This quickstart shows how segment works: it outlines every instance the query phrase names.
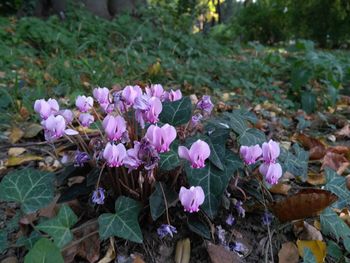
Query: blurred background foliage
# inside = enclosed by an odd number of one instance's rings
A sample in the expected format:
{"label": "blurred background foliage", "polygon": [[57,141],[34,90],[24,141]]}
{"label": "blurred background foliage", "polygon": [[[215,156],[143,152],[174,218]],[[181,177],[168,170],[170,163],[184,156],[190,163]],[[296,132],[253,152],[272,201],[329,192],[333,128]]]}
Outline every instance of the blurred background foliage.
{"label": "blurred background foliage", "polygon": [[[67,1],[64,10],[66,18],[62,21],[58,16],[36,17],[35,12],[39,0],[22,1],[16,0],[2,2],[0,22],[0,97],[0,119],[4,122],[29,118],[33,101],[38,98],[56,96],[64,97],[64,103],[71,104],[76,95],[89,92],[96,86],[107,86],[133,84],[161,83],[168,87],[181,87],[185,93],[200,93],[207,92],[228,103],[251,101],[258,103],[268,100],[275,102],[285,109],[302,108],[308,112],[313,112],[319,107],[333,107],[341,93],[349,92],[350,62],[347,49],[350,31],[350,2],[346,0],[248,0],[244,1],[226,0],[177,0],[123,1],[123,8],[112,8],[110,0],[101,1],[106,13],[101,13],[100,6],[88,6],[91,1]],[[13,118],[13,112],[18,113],[18,118]]]}

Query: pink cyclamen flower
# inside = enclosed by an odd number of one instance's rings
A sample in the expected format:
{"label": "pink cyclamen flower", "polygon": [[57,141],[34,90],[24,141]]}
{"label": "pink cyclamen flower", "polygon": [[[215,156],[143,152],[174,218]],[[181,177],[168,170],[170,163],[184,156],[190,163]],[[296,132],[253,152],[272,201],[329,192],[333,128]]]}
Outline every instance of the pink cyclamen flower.
{"label": "pink cyclamen flower", "polygon": [[76,106],[79,110],[81,112],[88,112],[93,106],[93,98],[91,97],[87,97],[83,95],[84,96],[78,96],[76,100]]}
{"label": "pink cyclamen flower", "polygon": [[260,165],[259,169],[260,173],[264,176],[266,181],[270,184],[273,185],[273,184],[277,184],[279,179],[282,175],[282,168],[280,164],[278,163],[272,163],[268,164],[264,163]]}
{"label": "pink cyclamen flower", "polygon": [[178,151],[179,156],[191,162],[192,169],[193,168],[203,168],[205,165],[205,161],[210,155],[210,150],[209,146],[206,142],[201,140],[197,140],[196,142],[192,144],[191,148],[189,149],[183,146],[179,146]]}
{"label": "pink cyclamen flower", "polygon": [[122,138],[123,134],[126,130],[126,122],[123,117],[119,116],[107,115],[104,119],[102,123],[102,125],[106,133],[109,140],[113,140],[114,141],[118,140]]}
{"label": "pink cyclamen flower", "polygon": [[71,129],[66,129],[66,122],[62,115],[56,115],[58,116],[50,115],[46,120],[42,121],[42,124],[44,128],[45,135],[45,139],[48,141],[52,141],[61,137],[65,134],[70,135],[75,135],[79,133]]}
{"label": "pink cyclamen flower", "polygon": [[162,104],[159,98],[157,97],[151,97],[149,101],[149,109],[145,112],[144,116],[146,121],[151,123],[155,123],[158,122],[159,118],[158,117],[162,110]]}
{"label": "pink cyclamen flower", "polygon": [[135,100],[136,98],[141,96],[142,95],[142,91],[140,87],[137,85],[135,86],[127,86],[123,89],[122,94],[123,100],[125,103],[127,108],[133,105],[134,105]]}
{"label": "pink cyclamen flower", "polygon": [[277,159],[280,154],[280,150],[279,143],[276,142],[272,140],[270,140],[267,144],[266,142],[262,144],[262,153],[264,162],[267,164],[275,163]]}
{"label": "pink cyclamen flower", "polygon": [[203,190],[201,186],[192,186],[188,189],[187,190],[184,186],[180,188],[179,199],[184,208],[184,210],[191,213],[200,211],[199,210],[199,206],[203,204],[205,197],[204,191]]}
{"label": "pink cyclamen flower", "polygon": [[139,152],[141,143],[137,141],[135,141],[134,144],[134,148],[128,149],[127,152],[127,156],[124,161],[124,165],[129,169],[129,172],[138,168],[142,163],[142,162],[139,158]]}
{"label": "pink cyclamen flower", "polygon": [[197,108],[202,110],[204,112],[208,114],[210,114],[214,107],[214,105],[211,101],[211,97],[207,95],[204,95],[201,100],[197,103]]}
{"label": "pink cyclamen flower", "polygon": [[156,97],[163,101],[164,97],[164,90],[161,84],[153,84],[149,87],[146,87],[145,90],[146,94],[151,97]]}
{"label": "pink cyclamen flower", "polygon": [[88,113],[81,113],[79,117],[79,120],[82,126],[85,127],[89,127],[94,121],[94,116]]}
{"label": "pink cyclamen flower", "polygon": [[115,145],[111,143],[107,143],[107,144],[103,152],[103,156],[105,160],[106,160],[109,167],[118,167],[122,165],[124,160],[127,156],[127,153],[125,147],[122,143],[120,143],[117,145]]}
{"label": "pink cyclamen flower", "polygon": [[156,149],[159,153],[161,153],[166,152],[170,150],[170,144],[175,140],[177,133],[176,134],[176,129],[172,126],[168,124],[166,124],[161,127],[156,126],[151,124],[147,130],[145,137],[151,142],[151,143]]}
{"label": "pink cyclamen flower", "polygon": [[164,94],[164,98],[167,100],[172,101],[176,101],[181,99],[182,97],[182,93],[180,89],[176,90],[177,91],[170,90],[170,92],[165,92]]}
{"label": "pink cyclamen flower", "polygon": [[63,116],[67,124],[69,124],[73,121],[74,115],[72,111],[67,109],[63,110],[62,110],[57,113],[62,116]]}
{"label": "pink cyclamen flower", "polygon": [[250,165],[255,163],[262,154],[262,150],[260,146],[258,145],[254,145],[256,146],[241,146],[240,149],[240,154],[243,159],[245,163],[245,164]]}
{"label": "pink cyclamen flower", "polygon": [[98,87],[93,90],[93,96],[103,109],[104,111],[109,113],[110,112],[113,110],[113,107],[111,107],[112,103],[111,105],[110,102],[109,89],[105,87],[103,88]]}
{"label": "pink cyclamen flower", "polygon": [[35,112],[39,113],[42,119],[47,119],[50,115],[59,111],[59,106],[56,100],[51,98],[47,101],[43,99],[37,100],[36,99],[34,106],[34,108]]}

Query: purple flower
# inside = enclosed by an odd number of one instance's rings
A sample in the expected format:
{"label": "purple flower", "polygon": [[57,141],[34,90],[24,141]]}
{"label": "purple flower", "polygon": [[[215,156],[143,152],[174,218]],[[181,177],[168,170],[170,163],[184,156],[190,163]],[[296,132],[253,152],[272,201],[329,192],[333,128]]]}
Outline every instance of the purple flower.
{"label": "purple flower", "polygon": [[272,185],[275,184],[277,184],[279,179],[282,175],[282,168],[280,164],[278,163],[273,163],[267,164],[269,163],[264,163],[260,165],[259,169],[260,173],[264,176],[267,182]]}
{"label": "purple flower", "polygon": [[103,104],[108,104],[110,103],[109,96],[109,89],[105,87],[103,88],[98,87],[93,90],[93,96],[100,105]]}
{"label": "purple flower", "polygon": [[211,101],[211,97],[207,95],[204,95],[201,100],[197,103],[197,108],[203,111],[208,114],[210,114],[214,107],[214,105]]}
{"label": "purple flower", "polygon": [[140,87],[137,85],[135,86],[127,86],[123,89],[122,94],[122,96],[126,105],[127,108],[134,105],[135,100],[136,98],[141,96],[142,95],[142,91]]}
{"label": "purple flower", "polygon": [[200,211],[199,210],[199,206],[203,204],[205,197],[202,187],[198,186],[195,187],[193,186],[188,189],[187,190],[184,186],[180,188],[179,199],[184,208],[184,210],[191,213]]}
{"label": "purple flower", "polygon": [[96,204],[100,204],[98,205],[104,204],[105,195],[104,193],[104,189],[100,187],[96,189],[93,193],[92,198],[92,202]]}
{"label": "purple flower", "polygon": [[89,127],[94,121],[94,116],[88,113],[81,113],[79,117],[79,120],[83,127]]}
{"label": "purple flower", "polygon": [[172,239],[173,236],[173,234],[177,233],[177,231],[175,227],[171,225],[166,224],[162,224],[157,230],[158,237],[159,236],[162,240],[165,236],[170,235]]}
{"label": "purple flower", "polygon": [[267,143],[263,143],[262,148],[262,153],[264,162],[267,164],[275,163],[280,153],[280,150],[279,143],[276,142],[272,140],[271,140]]}
{"label": "purple flower", "polygon": [[197,140],[196,142],[192,144],[191,148],[189,149],[183,146],[179,146],[178,149],[178,153],[180,157],[185,159],[191,162],[192,169],[193,168],[203,168],[205,165],[205,161],[210,155],[210,150],[209,145],[205,142],[201,140]]}
{"label": "purple flower", "polygon": [[41,122],[43,126],[44,130],[45,139],[48,141],[52,141],[61,137],[65,134],[70,135],[75,135],[79,133],[75,131],[70,129],[66,129],[66,122],[63,116],[59,115],[55,116],[51,115],[45,120]]}
{"label": "purple flower", "polygon": [[164,95],[164,99],[170,101],[176,101],[181,99],[182,98],[182,94],[180,89],[176,90],[177,91],[170,90],[170,92],[165,92]]}
{"label": "purple flower", "polygon": [[147,130],[145,137],[149,140],[159,153],[161,153],[166,152],[170,150],[170,144],[175,140],[177,133],[176,134],[176,129],[172,126],[168,124],[166,124],[161,127],[159,127],[151,124]]}
{"label": "purple flower", "polygon": [[238,200],[235,205],[235,207],[239,216],[243,218],[245,217],[245,209],[242,207],[243,203],[242,201]]}
{"label": "purple flower", "polygon": [[36,99],[34,106],[34,108],[35,112],[39,113],[42,119],[46,119],[51,115],[59,111],[59,106],[56,100],[51,98],[47,101],[43,99],[37,100]]}
{"label": "purple flower", "polygon": [[149,97],[148,95],[144,94],[135,99],[134,107],[135,111],[135,117],[136,119],[139,123],[142,128],[144,128],[146,122],[155,123],[159,121],[158,117],[162,110],[162,104],[158,97]]}
{"label": "purple flower", "polygon": [[250,165],[255,163],[261,155],[262,154],[262,150],[259,145],[254,145],[256,146],[241,146],[240,149],[240,154],[243,159],[245,163],[245,164]]}
{"label": "purple flower", "polygon": [[144,112],[144,118],[147,122],[154,123],[158,122],[158,117],[162,110],[162,104],[159,98],[155,97],[151,97],[150,101],[149,99],[149,104],[150,106],[148,110]]}
{"label": "purple flower", "polygon": [[122,165],[124,160],[127,156],[127,153],[124,145],[120,143],[117,145],[112,144],[108,142],[103,152],[103,156],[105,160],[106,160],[109,167],[118,167]]}
{"label": "purple flower", "polygon": [[157,84],[153,84],[149,87],[147,87],[145,88],[146,94],[150,97],[156,97],[163,101],[164,97],[164,90],[162,86],[163,85]]}
{"label": "purple flower", "polygon": [[191,122],[193,126],[197,126],[199,124],[203,117],[203,115],[199,113],[196,113],[196,114],[192,116],[191,121]]}
{"label": "purple flower", "polygon": [[88,112],[93,106],[93,98],[91,97],[87,97],[83,95],[84,96],[78,96],[76,100],[76,106],[79,110],[81,112]]}
{"label": "purple flower", "polygon": [[235,223],[235,219],[231,213],[230,213],[227,218],[226,221],[227,224],[231,226]]}
{"label": "purple flower", "polygon": [[265,211],[262,217],[262,221],[264,225],[270,225],[272,221],[273,217],[274,216],[270,213],[266,211]]}
{"label": "purple flower", "polygon": [[226,232],[222,227],[221,225],[220,225],[216,227],[216,233],[219,240],[219,243],[224,246],[226,246]]}
{"label": "purple flower", "polygon": [[67,109],[63,110],[62,110],[57,113],[62,116],[63,116],[67,124],[70,124],[73,120],[74,116],[72,111]]}
{"label": "purple flower", "polygon": [[142,163],[142,162],[139,158],[139,154],[141,143],[137,141],[134,142],[134,147],[130,149],[127,150],[127,156],[124,161],[124,165],[129,169],[129,172],[138,168]]}
{"label": "purple flower", "polygon": [[82,152],[78,150],[75,154],[75,159],[74,157],[75,161],[74,166],[76,166],[83,167],[85,163],[88,163],[86,162],[90,161],[90,157],[88,153],[84,152]]}
{"label": "purple flower", "polygon": [[139,147],[138,156],[139,160],[141,160],[146,170],[151,170],[157,166],[160,159],[159,154],[153,145],[145,138],[142,138]]}
{"label": "purple flower", "polygon": [[237,252],[242,253],[246,250],[247,250],[246,246],[242,243],[240,242],[235,242],[229,245],[229,249],[232,251],[236,251]]}
{"label": "purple flower", "polygon": [[122,138],[123,134],[126,130],[126,122],[123,117],[119,116],[107,115],[104,119],[102,123],[102,125],[106,133],[109,140],[116,141]]}

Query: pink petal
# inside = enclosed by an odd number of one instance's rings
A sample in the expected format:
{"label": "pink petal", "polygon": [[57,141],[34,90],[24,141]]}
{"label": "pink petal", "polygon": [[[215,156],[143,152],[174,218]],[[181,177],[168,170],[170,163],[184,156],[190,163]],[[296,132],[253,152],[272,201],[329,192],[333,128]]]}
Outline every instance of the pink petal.
{"label": "pink petal", "polygon": [[186,147],[182,146],[179,146],[178,149],[178,154],[180,158],[187,159],[185,160],[191,161],[190,154],[189,156],[189,151]]}

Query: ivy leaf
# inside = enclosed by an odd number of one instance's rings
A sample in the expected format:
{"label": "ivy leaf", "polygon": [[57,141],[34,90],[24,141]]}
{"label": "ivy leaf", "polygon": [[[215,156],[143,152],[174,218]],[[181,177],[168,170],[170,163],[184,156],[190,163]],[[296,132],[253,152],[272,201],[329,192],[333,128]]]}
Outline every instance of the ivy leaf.
{"label": "ivy leaf", "polygon": [[16,242],[16,246],[21,247],[21,246],[25,246],[27,249],[31,249],[34,245],[42,236],[38,231],[32,231],[29,237],[23,236],[19,237]]}
{"label": "ivy leaf", "polygon": [[327,184],[325,185],[324,189],[332,192],[338,196],[339,197],[338,201],[334,204],[337,208],[341,209],[350,203],[350,192],[347,188],[346,185],[346,181],[345,177],[339,175],[333,170],[329,168],[326,168],[325,171]]}
{"label": "ivy leaf", "polygon": [[172,149],[171,148],[169,152],[163,153],[160,154],[160,159],[159,166],[161,170],[165,171],[169,171],[179,166],[180,164],[178,153]]}
{"label": "ivy leaf", "polygon": [[64,263],[64,261],[59,248],[54,245],[51,241],[45,238],[42,238],[36,242],[34,246],[28,253],[25,257],[24,262],[25,263],[53,263],[51,262],[60,263]]}
{"label": "ivy leaf", "polygon": [[45,221],[41,223],[37,226],[38,229],[49,234],[49,235],[53,237],[55,245],[61,248],[67,244],[73,239],[73,235],[69,229],[78,221],[77,217],[68,205],[63,205],[60,210],[58,214],[55,218]]}
{"label": "ivy leaf", "polygon": [[224,117],[225,116],[229,118],[229,124],[235,133],[239,134],[239,135],[245,132],[248,128],[247,124],[244,118],[245,117],[242,117],[241,113],[237,112],[233,112],[231,113],[224,113]]}
{"label": "ivy leaf", "polygon": [[261,144],[266,141],[266,137],[264,133],[261,131],[257,129],[253,128],[248,128],[250,129],[247,129],[241,133],[238,139],[240,144],[241,145],[250,146],[258,144]]}
{"label": "ivy leaf", "polygon": [[315,257],[311,250],[312,249],[310,249],[306,247],[304,249],[303,263],[313,263],[317,262]]}
{"label": "ivy leaf", "polygon": [[350,237],[350,229],[343,220],[339,218],[337,214],[330,208],[326,208],[321,214],[320,217],[321,229],[324,235],[330,235],[336,238],[338,243],[340,239],[343,239],[343,243],[347,251],[350,252],[350,243],[349,245]]}
{"label": "ivy leaf", "polygon": [[7,231],[3,230],[0,230],[0,254],[1,254],[7,249],[9,244],[8,245],[8,241],[7,237],[8,235]]}
{"label": "ivy leaf", "polygon": [[130,198],[124,196],[120,196],[117,200],[115,204],[115,214],[109,213],[102,214],[98,219],[99,225],[99,233],[101,238],[105,239],[111,236],[117,236],[134,242],[141,243],[143,242],[142,233],[138,221],[138,215],[140,211],[141,207],[140,203]]}
{"label": "ivy leaf", "polygon": [[3,179],[0,184],[0,200],[17,202],[21,204],[21,208],[23,212],[27,214],[32,213],[43,207],[47,206],[53,199],[54,186],[53,181],[54,177],[52,173],[43,172],[32,168],[17,170],[6,175]]}
{"label": "ivy leaf", "polygon": [[225,158],[226,146],[225,148],[227,138],[229,134],[229,130],[227,129],[218,129],[216,128],[210,132],[209,137],[205,137],[204,139],[208,144],[210,148],[210,154],[209,159],[215,166],[221,170],[224,170],[224,166],[223,161]]}
{"label": "ivy leaf", "polygon": [[301,181],[306,181],[307,177],[307,170],[308,166],[309,154],[308,152],[303,150],[298,144],[294,144],[292,148],[292,149],[295,153],[295,154],[282,148],[281,147],[281,152],[280,159],[281,159],[283,163],[284,170],[288,171],[293,174],[293,175],[298,176],[303,180]]}
{"label": "ivy leaf", "polygon": [[186,96],[179,100],[172,102],[167,102],[163,103],[163,109],[159,117],[160,117],[160,121],[163,123],[168,123],[174,126],[176,126],[187,123],[190,120],[192,112],[192,106],[190,98]]}
{"label": "ivy leaf", "polygon": [[149,200],[152,219],[155,221],[156,220],[165,212],[165,202],[163,194],[161,187],[162,185],[167,201],[168,207],[175,201],[176,201],[178,197],[177,193],[170,189],[164,184],[156,181],[155,190],[151,195]]}
{"label": "ivy leaf", "polygon": [[187,222],[187,224],[190,230],[195,233],[201,236],[206,239],[211,240],[210,231],[207,225],[206,226],[203,222],[196,220],[191,220]]}

